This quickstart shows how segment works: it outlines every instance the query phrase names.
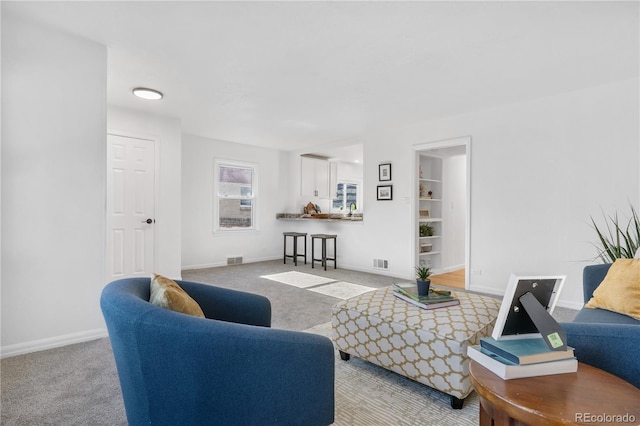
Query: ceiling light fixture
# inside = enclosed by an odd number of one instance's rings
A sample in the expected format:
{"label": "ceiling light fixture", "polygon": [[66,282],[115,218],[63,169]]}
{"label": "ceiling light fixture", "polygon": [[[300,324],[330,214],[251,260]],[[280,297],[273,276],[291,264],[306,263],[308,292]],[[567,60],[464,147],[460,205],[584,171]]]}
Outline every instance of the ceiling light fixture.
{"label": "ceiling light fixture", "polygon": [[134,88],[132,92],[136,96],[144,99],[153,100],[158,100],[163,98],[163,94],[160,92],[156,90],[147,88],[139,87],[138,88]]}

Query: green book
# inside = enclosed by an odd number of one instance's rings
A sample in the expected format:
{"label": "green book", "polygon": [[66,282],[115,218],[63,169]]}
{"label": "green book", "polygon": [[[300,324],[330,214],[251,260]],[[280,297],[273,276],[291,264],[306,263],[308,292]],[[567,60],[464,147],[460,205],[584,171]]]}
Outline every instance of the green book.
{"label": "green book", "polygon": [[482,337],[480,343],[482,348],[495,354],[516,364],[523,365],[574,358],[574,349],[570,347],[565,350],[558,351],[549,349],[543,338],[504,339],[498,340],[488,337]]}
{"label": "green book", "polygon": [[443,302],[453,300],[455,299],[448,290],[441,290],[434,288],[430,288],[429,295],[425,296],[418,295],[417,286],[415,283],[393,283],[394,290],[395,290],[416,301],[425,304]]}

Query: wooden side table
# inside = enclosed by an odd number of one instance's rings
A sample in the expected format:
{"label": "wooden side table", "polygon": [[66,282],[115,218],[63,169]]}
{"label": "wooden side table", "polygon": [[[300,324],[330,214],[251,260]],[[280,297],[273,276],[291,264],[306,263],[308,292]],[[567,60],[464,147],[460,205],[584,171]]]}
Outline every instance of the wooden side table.
{"label": "wooden side table", "polygon": [[480,398],[480,426],[491,425],[495,426],[508,425],[518,426],[525,425],[577,425],[581,424],[620,425],[628,424],[634,426],[640,424],[640,390],[627,382],[606,372],[583,363],[579,363],[577,372],[573,373],[508,380],[501,379],[475,361],[471,361],[470,366],[471,381]]}

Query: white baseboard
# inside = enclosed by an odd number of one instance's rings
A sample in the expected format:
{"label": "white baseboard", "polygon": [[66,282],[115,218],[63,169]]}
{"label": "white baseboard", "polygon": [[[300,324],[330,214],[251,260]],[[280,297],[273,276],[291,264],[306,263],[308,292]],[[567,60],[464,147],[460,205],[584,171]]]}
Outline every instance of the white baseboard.
{"label": "white baseboard", "polygon": [[[416,278],[412,275],[406,275],[400,274],[396,271],[387,270],[383,269],[379,269],[371,267],[362,267],[354,265],[348,265],[342,264],[339,261],[340,268],[337,269],[344,269],[380,275],[409,280]],[[329,264],[328,268],[332,268],[332,263]],[[390,285],[393,281],[392,279],[389,283]]]}
{"label": "white baseboard", "polygon": [[471,291],[493,295],[501,297],[501,298],[504,297],[504,290],[499,290],[493,287],[489,287],[473,285],[467,290]]}
{"label": "white baseboard", "polygon": [[556,307],[560,307],[567,308],[580,311],[584,306],[584,303],[571,301],[566,301],[558,300],[557,304],[556,302]]}
{"label": "white baseboard", "polygon": [[98,339],[109,336],[106,329],[95,329],[81,332],[48,338],[10,345],[0,347],[0,358],[5,358],[45,350]]}
{"label": "white baseboard", "polygon": [[459,264],[461,265],[455,265],[442,268],[442,269],[440,273],[448,273],[456,271],[465,268],[465,265],[463,264]]}
{"label": "white baseboard", "polygon": [[[504,291],[500,291],[494,288],[481,286],[474,286],[468,290],[502,297],[504,296]],[[584,304],[583,302],[567,301],[561,300],[559,299],[556,305],[557,307],[561,307],[575,310],[579,310],[583,308]]]}
{"label": "white baseboard", "polygon": [[[205,264],[187,265],[182,265],[182,270],[192,270],[205,269],[226,266],[228,266],[225,260],[224,262],[209,263]],[[257,258],[243,259],[243,264],[252,263],[282,259],[282,255],[274,256],[261,258]]]}

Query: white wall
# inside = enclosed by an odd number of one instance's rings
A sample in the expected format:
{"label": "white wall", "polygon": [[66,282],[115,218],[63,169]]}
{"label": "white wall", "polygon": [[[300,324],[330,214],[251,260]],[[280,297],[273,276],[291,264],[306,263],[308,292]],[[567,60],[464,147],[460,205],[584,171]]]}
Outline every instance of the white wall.
{"label": "white wall", "polygon": [[105,47],[42,27],[16,17],[5,11],[2,15],[2,293],[1,309],[2,325],[1,351],[4,356],[85,340],[106,334],[99,306],[99,297],[103,284],[105,236],[106,76],[107,57]]}
{"label": "white wall", "polygon": [[[282,222],[276,220],[276,213],[287,211],[291,194],[287,191],[289,182],[290,154],[276,150],[257,148],[251,146],[188,135],[183,135],[182,228],[182,264],[185,269],[199,268],[226,265],[228,257],[242,256],[245,263],[280,258],[282,249]],[[258,165],[257,212],[257,231],[240,231],[236,233],[213,233],[213,184],[214,158],[254,163]]]}
{"label": "white wall", "polygon": [[[558,305],[577,308],[582,305],[582,269],[595,256],[591,243],[595,239],[589,223],[589,215],[599,216],[601,208],[608,212],[627,211],[629,201],[637,206],[640,198],[639,157],[638,80],[629,80],[424,123],[407,128],[382,130],[360,137],[364,142],[364,221],[360,223],[319,223],[274,221],[276,212],[298,212],[300,168],[296,153],[285,153],[189,136],[183,137],[183,264],[186,268],[224,265],[227,256],[244,256],[246,262],[280,257],[282,229],[305,232],[329,232],[338,234],[338,265],[343,268],[381,273],[408,279],[413,277],[415,225],[413,145],[471,135],[471,289],[502,295],[510,274],[566,274],[568,279]],[[261,230],[255,234],[221,237],[212,235],[212,198],[211,189],[214,156],[260,162],[262,170],[269,170],[260,191],[275,194],[266,210],[261,208]],[[391,161],[393,169],[393,201],[377,201],[378,164]],[[373,270],[373,258],[389,260],[389,271]]]}
{"label": "white wall", "polygon": [[181,122],[176,119],[147,114],[117,107],[108,106],[107,124],[108,130],[132,136],[151,138],[157,140],[159,151],[157,169],[159,173],[158,192],[156,201],[155,218],[155,272],[167,276],[178,279],[181,277],[181,221],[182,207],[181,203],[182,179],[182,145]]}
{"label": "white wall", "polygon": [[467,180],[466,163],[467,159],[466,155],[456,155],[443,158],[443,190],[442,201],[443,235],[442,267],[449,272],[465,266],[465,228],[467,204],[466,199],[466,184]]}
{"label": "white wall", "polygon": [[[601,217],[601,209],[607,212],[629,212],[628,203],[639,205],[640,193],[638,161],[640,157],[638,79],[633,79],[419,124],[408,128],[380,130],[360,138],[364,142],[364,222],[350,225],[293,223],[289,226],[303,232],[334,232],[338,234],[339,260],[341,267],[384,274],[407,279],[413,278],[415,235],[415,206],[413,158],[413,145],[471,135],[471,290],[503,294],[510,273],[527,274],[566,274],[568,278],[559,301],[559,306],[578,308],[582,306],[582,270],[585,265],[599,262],[592,260],[595,254],[592,244],[595,240],[589,216]],[[378,163],[392,162],[393,201],[376,201]],[[374,270],[372,264],[373,258],[389,260],[389,271]],[[296,164],[292,158],[292,194],[296,194],[297,185]]]}
{"label": "white wall", "polygon": [[[410,204],[406,201],[413,197],[407,167],[395,167],[411,162],[410,148],[413,144],[471,135],[471,271],[471,289],[502,294],[510,272],[522,274],[566,274],[568,278],[559,305],[578,307],[582,304],[581,273],[595,253],[590,243],[595,240],[589,221],[589,215],[600,216],[601,209],[610,213],[617,210],[628,212],[628,202],[638,206],[640,197],[638,159],[640,154],[638,80],[634,79],[444,119],[386,133],[379,132],[370,136],[374,143],[365,147],[365,183],[376,182],[371,175],[379,162],[391,159],[394,164],[394,200],[391,204],[373,201],[366,208],[366,239],[371,240],[370,231],[386,241],[383,254],[391,259],[392,273],[402,274],[410,270],[413,257],[406,251],[411,245]],[[366,258],[379,255],[381,249],[367,243],[361,246]],[[369,199],[374,198],[374,184],[367,188]],[[390,148],[389,140],[394,140],[394,149]]]}
{"label": "white wall", "polygon": [[[582,267],[592,262],[594,234],[589,224],[589,215],[599,216],[601,208],[608,212],[627,211],[629,201],[637,206],[640,195],[638,161],[640,155],[638,141],[638,80],[628,80],[424,123],[403,129],[389,129],[360,137],[365,142],[364,157],[365,221],[359,225],[288,223],[289,229],[306,232],[336,232],[339,236],[339,263],[342,267],[408,278],[412,277],[414,237],[413,215],[414,205],[412,159],[412,145],[468,135],[472,137],[471,192],[471,288],[502,295],[510,272],[525,274],[567,274],[568,280],[560,299],[560,306],[580,307],[582,303],[581,282]],[[377,164],[390,161],[393,166],[394,201],[376,201]],[[292,199],[297,199],[300,164],[290,157]],[[390,270],[386,271],[373,270],[373,258],[389,259]],[[289,211],[299,211],[298,205],[288,203]]]}

